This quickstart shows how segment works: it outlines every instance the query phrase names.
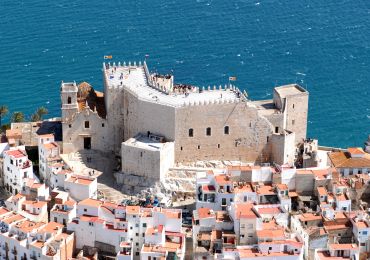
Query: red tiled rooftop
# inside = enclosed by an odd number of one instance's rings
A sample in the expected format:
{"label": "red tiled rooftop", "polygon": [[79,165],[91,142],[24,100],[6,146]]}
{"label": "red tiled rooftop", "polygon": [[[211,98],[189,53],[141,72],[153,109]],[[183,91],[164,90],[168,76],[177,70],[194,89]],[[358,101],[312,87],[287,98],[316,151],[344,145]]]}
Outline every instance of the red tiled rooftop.
{"label": "red tiled rooftop", "polygon": [[200,208],[196,211],[198,211],[198,215],[199,219],[209,218],[211,217],[215,217],[215,213],[211,209],[207,208]]}
{"label": "red tiled rooftop", "polygon": [[334,250],[357,250],[359,249],[357,245],[355,244],[329,244],[329,249]]}
{"label": "red tiled rooftop", "polygon": [[215,187],[212,185],[202,185],[202,190],[205,192],[215,192]]}
{"label": "red tiled rooftop", "polygon": [[230,176],[229,176],[225,174],[223,174],[215,176],[215,180],[218,185],[223,185],[230,184],[233,182],[230,180]]}
{"label": "red tiled rooftop", "polygon": [[279,206],[275,207],[266,207],[258,208],[257,211],[258,213],[263,214],[277,214],[282,213],[282,211]]}
{"label": "red tiled rooftop", "polygon": [[27,156],[24,154],[26,153],[18,149],[16,150],[10,150],[3,152],[10,156],[15,158],[19,158]]}
{"label": "red tiled rooftop", "polygon": [[235,209],[236,219],[251,218],[257,218],[257,217],[256,213],[252,210],[253,206],[253,204],[249,203],[240,203],[235,205]]}

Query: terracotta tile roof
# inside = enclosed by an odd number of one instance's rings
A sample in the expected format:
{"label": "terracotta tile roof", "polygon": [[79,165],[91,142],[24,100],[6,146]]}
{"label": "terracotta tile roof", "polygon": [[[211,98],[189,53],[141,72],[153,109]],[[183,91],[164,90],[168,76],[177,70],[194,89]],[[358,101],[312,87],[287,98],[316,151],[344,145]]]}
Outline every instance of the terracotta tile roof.
{"label": "terracotta tile roof", "polygon": [[288,190],[288,186],[285,184],[276,184],[275,186],[280,190]]}
{"label": "terracotta tile roof", "polygon": [[139,214],[140,212],[140,206],[126,206],[126,213],[129,214]]}
{"label": "terracotta tile roof", "polygon": [[52,138],[55,136],[52,134],[40,134],[42,135],[38,135],[38,137],[43,138]]}
{"label": "terracotta tile roof", "polygon": [[299,220],[302,222],[309,221],[315,221],[322,220],[322,219],[321,215],[317,215],[317,216],[312,213],[304,213],[299,216]]}
{"label": "terracotta tile roof", "polygon": [[3,207],[0,207],[0,216],[6,214],[10,212],[9,210]]}
{"label": "terracotta tile roof", "polygon": [[51,149],[56,148],[58,147],[57,143],[53,142],[49,143],[44,144],[45,149],[49,149],[47,150]]}
{"label": "terracotta tile roof", "polygon": [[369,226],[365,221],[361,220],[357,221],[357,222],[355,221],[353,222],[355,226],[359,229],[366,228],[370,227]]}
{"label": "terracotta tile roof", "polygon": [[14,226],[23,232],[26,233],[28,233],[34,230],[38,229],[42,226],[46,224],[45,223],[39,222],[33,222],[28,220],[24,220],[26,221],[19,222]]}
{"label": "terracotta tile roof", "polygon": [[65,180],[68,182],[70,182],[83,185],[89,185],[95,181],[93,180],[79,176],[71,176]]}
{"label": "terracotta tile roof", "polygon": [[285,234],[283,229],[277,229],[275,230],[258,230],[257,233],[257,237],[260,238],[270,238],[274,239],[275,238],[279,238],[283,239],[285,238]]}
{"label": "terracotta tile roof", "polygon": [[215,180],[218,185],[221,185],[232,184],[232,181],[230,180],[230,176],[229,176],[225,174],[221,174],[216,176],[215,175]]}
{"label": "terracotta tile roof", "polygon": [[297,192],[295,191],[289,191],[288,194],[289,197],[298,197],[299,196]]}
{"label": "terracotta tile roof", "polygon": [[16,150],[10,150],[3,152],[6,154],[12,157],[17,158],[25,157],[26,156],[25,151],[23,151],[18,149]]}
{"label": "terracotta tile roof", "polygon": [[196,211],[198,211],[198,215],[199,219],[203,219],[208,218],[215,217],[215,215],[214,211],[208,208],[200,208]]}
{"label": "terracotta tile roof", "polygon": [[29,205],[33,205],[32,206],[37,208],[41,208],[45,206],[47,206],[47,202],[45,201],[34,201],[26,200],[28,201],[24,201],[23,204]]}
{"label": "terracotta tile roof", "polygon": [[181,213],[179,211],[175,211],[170,209],[162,209],[162,211],[168,219],[169,218],[176,219],[180,219],[181,217]]}
{"label": "terracotta tile roof", "polygon": [[100,207],[103,203],[102,201],[94,199],[89,198],[84,200],[83,200],[78,203],[78,205],[88,206],[93,207]]}
{"label": "terracotta tile roof", "polygon": [[253,204],[251,203],[240,203],[235,205],[235,211],[236,219],[253,218],[257,218],[257,217],[256,213],[252,210],[253,208]]}
{"label": "terracotta tile roof", "polygon": [[228,167],[227,165],[227,170],[230,171],[251,171],[252,169],[252,167],[250,166],[241,166],[229,165]]}
{"label": "terracotta tile roof", "polygon": [[202,190],[205,192],[215,192],[215,187],[212,185],[202,185]]}
{"label": "terracotta tile roof", "polygon": [[258,213],[263,214],[277,214],[282,213],[282,211],[279,206],[275,206],[277,207],[268,207],[258,208],[257,211]]}
{"label": "terracotta tile roof", "polygon": [[94,216],[83,215],[79,217],[80,220],[86,222],[102,223],[104,223],[104,220],[99,218],[100,217]]}
{"label": "terracotta tile roof", "polygon": [[39,232],[51,233],[55,234],[56,233],[64,227],[65,226],[59,223],[54,222],[50,222],[46,224]]}
{"label": "terracotta tile roof", "polygon": [[156,235],[154,234],[162,233],[163,231],[163,225],[159,225],[158,227],[149,227],[147,228],[145,233],[148,235]]}
{"label": "terracotta tile roof", "polygon": [[42,248],[44,246],[44,242],[40,241],[36,241],[32,243],[31,244],[31,245],[38,248]]}
{"label": "terracotta tile roof", "polygon": [[351,154],[359,155],[364,154],[365,154],[365,153],[362,148],[358,147],[351,147],[353,148],[348,148],[347,151]]}
{"label": "terracotta tile roof", "polygon": [[239,185],[234,188],[234,193],[240,193],[249,192],[253,192],[251,185],[247,183],[244,184],[239,186]]}
{"label": "terracotta tile roof", "polygon": [[275,192],[272,186],[270,185],[264,185],[262,186],[256,187],[256,193],[260,195],[274,195],[275,193]]}
{"label": "terracotta tile roof", "polygon": [[349,152],[344,152],[340,151],[342,152],[333,152],[328,154],[329,158],[335,168],[370,168],[370,154],[365,153],[363,157],[351,157],[351,156]]}
{"label": "terracotta tile roof", "polygon": [[317,187],[318,193],[320,196],[326,196],[327,195],[327,191],[325,187]]}
{"label": "terracotta tile roof", "polygon": [[329,249],[334,250],[359,250],[358,246],[355,244],[329,244]]}

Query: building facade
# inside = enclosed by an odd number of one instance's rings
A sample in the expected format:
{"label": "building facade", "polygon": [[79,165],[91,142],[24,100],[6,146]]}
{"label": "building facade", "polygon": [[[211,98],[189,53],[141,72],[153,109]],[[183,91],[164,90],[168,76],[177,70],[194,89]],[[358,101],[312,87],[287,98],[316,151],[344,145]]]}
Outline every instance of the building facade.
{"label": "building facade", "polygon": [[[247,95],[234,86],[200,88],[190,85],[174,84],[173,76],[167,75],[150,74],[146,62],[129,64],[103,64],[104,93],[96,91],[87,83],[61,83],[63,138],[63,152],[68,153],[84,149],[93,149],[121,154],[121,143],[140,134],[146,135],[153,134],[164,137],[165,142],[174,142],[173,155],[176,163],[200,160],[238,160],[256,162],[268,162],[276,159],[280,163],[292,162],[295,156],[292,152],[296,143],[302,142],[306,135],[308,100],[308,91],[297,85],[290,85],[274,88],[274,100],[254,101],[248,100]],[[284,150],[284,158],[281,158],[280,150]]]}

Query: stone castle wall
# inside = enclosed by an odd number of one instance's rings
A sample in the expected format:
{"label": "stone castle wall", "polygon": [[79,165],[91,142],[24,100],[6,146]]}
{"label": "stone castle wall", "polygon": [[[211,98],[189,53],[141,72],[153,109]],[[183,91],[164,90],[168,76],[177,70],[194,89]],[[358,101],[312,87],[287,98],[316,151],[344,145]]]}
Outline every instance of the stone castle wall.
{"label": "stone castle wall", "polygon": [[[264,118],[259,116],[257,109],[248,106],[247,102],[239,102],[231,103],[200,105],[180,107],[176,111],[176,142],[175,144],[176,160],[180,161],[213,160],[211,159],[224,160],[233,160],[254,161],[258,160],[265,161],[269,161],[270,145],[267,139],[272,134],[272,125]],[[211,128],[211,135],[207,136],[206,129]],[[193,129],[193,137],[189,136],[189,129]],[[227,125],[229,129],[229,134],[224,132]]]}
{"label": "stone castle wall", "polygon": [[[73,116],[73,122],[63,122],[63,145],[65,153],[77,151],[83,149],[83,136],[92,136],[92,149],[106,151],[113,151],[118,154],[121,150],[121,143],[138,134],[145,134],[149,132],[163,136],[169,141],[175,141],[175,162],[184,162],[202,160],[239,160],[253,162],[267,162],[273,160],[272,149],[273,140],[272,135],[277,129],[280,133],[285,129],[295,132],[296,141],[306,137],[308,100],[308,93],[304,91],[294,95],[289,95],[282,99],[273,97],[277,109],[267,112],[243,97],[230,100],[218,100],[196,103],[186,103],[174,106],[156,102],[154,94],[153,100],[142,100],[135,92],[134,86],[107,86],[107,80],[104,75],[104,96],[107,115],[105,120],[101,118],[93,111],[89,110],[78,112]],[[276,143],[274,149],[275,155],[292,145],[290,138],[288,143],[283,140]],[[85,120],[90,120],[90,129],[84,129]],[[211,134],[207,135],[206,128],[210,128]],[[189,129],[193,130],[193,136],[189,136]],[[203,91],[206,96],[208,91],[213,91],[211,89]],[[62,100],[65,104],[65,98],[62,94]],[[228,133],[225,133],[225,127],[228,127]]]}

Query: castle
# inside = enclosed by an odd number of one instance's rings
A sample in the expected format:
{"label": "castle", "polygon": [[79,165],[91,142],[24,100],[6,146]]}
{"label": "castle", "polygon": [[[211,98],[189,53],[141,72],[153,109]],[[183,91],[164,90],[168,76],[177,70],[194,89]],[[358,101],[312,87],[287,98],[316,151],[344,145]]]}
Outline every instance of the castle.
{"label": "castle", "polygon": [[287,163],[292,164],[295,158],[297,144],[302,142],[306,138],[308,103],[308,92],[299,85],[294,84],[274,88],[273,100],[251,101],[247,95],[231,84],[224,86],[202,88],[189,85],[175,84],[173,75],[161,75],[149,72],[146,62],[140,63],[103,63],[104,93],[96,91],[86,82],[79,84],[62,82],[61,87],[63,138],[63,153],[70,153],[85,149],[93,149],[120,155],[122,159],[122,168],[124,172],[146,176],[155,174],[158,178],[176,162],[187,162],[201,160],[235,160],[260,163],[267,162]]}

